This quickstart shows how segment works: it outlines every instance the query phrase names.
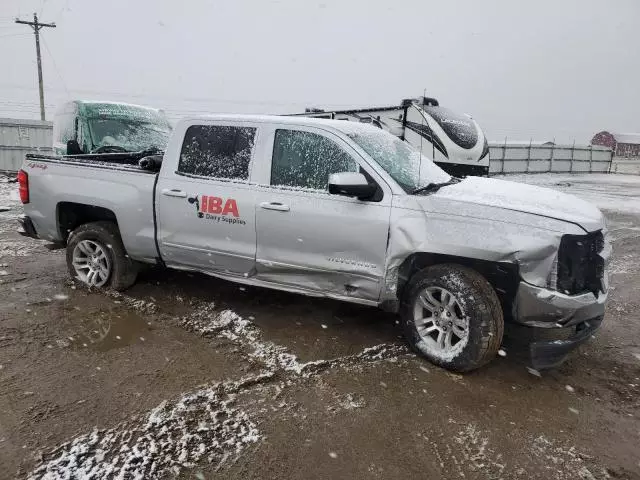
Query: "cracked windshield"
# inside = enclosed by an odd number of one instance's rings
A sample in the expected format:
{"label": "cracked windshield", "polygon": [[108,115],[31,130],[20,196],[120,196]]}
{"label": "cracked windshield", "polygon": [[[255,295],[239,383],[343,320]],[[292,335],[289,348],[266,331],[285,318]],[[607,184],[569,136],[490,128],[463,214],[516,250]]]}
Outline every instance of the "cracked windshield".
{"label": "cracked windshield", "polygon": [[338,0],[136,1],[114,0],[107,5],[77,0],[3,0],[0,7],[0,227],[0,480],[309,479],[640,480],[640,126],[638,118],[640,67],[634,57],[640,5],[632,0],[528,3],[491,0],[446,2]]}

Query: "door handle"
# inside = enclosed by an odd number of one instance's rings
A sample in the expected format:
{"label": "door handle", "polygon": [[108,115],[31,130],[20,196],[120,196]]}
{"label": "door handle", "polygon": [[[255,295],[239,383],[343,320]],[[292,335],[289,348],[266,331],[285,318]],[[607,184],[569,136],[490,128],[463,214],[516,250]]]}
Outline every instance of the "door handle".
{"label": "door handle", "polygon": [[185,198],[187,197],[187,193],[181,190],[177,189],[163,189],[162,192],[163,195],[172,197]]}
{"label": "door handle", "polygon": [[286,212],[290,211],[290,207],[281,203],[277,202],[263,202],[259,204],[262,209],[272,210]]}

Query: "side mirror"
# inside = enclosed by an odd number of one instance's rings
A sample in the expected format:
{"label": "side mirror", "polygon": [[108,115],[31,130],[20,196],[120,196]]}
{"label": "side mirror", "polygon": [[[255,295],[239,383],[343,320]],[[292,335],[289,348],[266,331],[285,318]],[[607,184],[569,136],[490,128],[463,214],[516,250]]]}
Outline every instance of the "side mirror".
{"label": "side mirror", "polygon": [[356,197],[361,200],[365,200],[373,197],[377,190],[377,185],[369,183],[363,174],[354,172],[342,172],[338,173],[332,174],[329,177],[329,193],[332,194]]}
{"label": "side mirror", "polygon": [[83,152],[81,149],[77,140],[68,140],[67,143],[66,154],[69,155],[76,155],[83,154]]}

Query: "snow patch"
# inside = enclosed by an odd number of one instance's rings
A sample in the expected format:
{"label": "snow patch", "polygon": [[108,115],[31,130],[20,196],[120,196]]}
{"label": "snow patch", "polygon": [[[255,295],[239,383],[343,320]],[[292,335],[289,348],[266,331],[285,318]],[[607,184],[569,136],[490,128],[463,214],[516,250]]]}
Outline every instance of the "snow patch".
{"label": "snow patch", "polygon": [[529,367],[526,367],[527,370],[530,374],[540,378],[541,377],[541,373],[537,370],[533,368]]}
{"label": "snow patch", "polygon": [[147,301],[139,299],[134,298],[114,291],[108,290],[102,291],[108,296],[114,299],[115,301],[125,305],[141,313],[148,314],[153,314],[157,312],[157,305],[152,301]]}
{"label": "snow patch", "polygon": [[591,480],[600,479],[611,478],[605,469],[597,466],[587,464],[593,458],[578,451],[575,446],[567,447],[561,445],[542,436],[540,436],[534,439],[530,453],[544,464],[548,465],[548,478],[552,478],[560,480],[566,480],[578,478]]}
{"label": "snow patch", "polygon": [[352,394],[348,393],[338,398],[338,403],[337,401],[339,407],[345,410],[351,410],[360,408],[364,407],[365,403],[364,399],[360,397],[361,398],[357,398]]}
{"label": "snow patch", "polygon": [[569,193],[594,204],[599,208],[609,210],[635,214],[640,213],[640,176],[634,175],[600,174],[552,174],[521,175],[508,175],[496,177],[506,180],[532,185],[549,187],[562,192]]}
{"label": "snow patch", "polygon": [[309,377],[321,371],[340,365],[356,364],[366,360],[370,362],[394,358],[407,351],[406,347],[383,344],[366,348],[361,353],[329,360],[318,360],[306,362],[301,362],[296,355],[289,353],[285,347],[263,339],[260,329],[251,321],[230,310],[217,311],[214,302],[197,307],[195,313],[180,320],[180,325],[189,330],[206,337],[210,336],[229,339],[249,349],[248,355],[252,360],[260,362],[271,371],[282,371],[298,376]]}
{"label": "snow patch", "polygon": [[162,478],[179,474],[183,468],[192,468],[201,461],[218,464],[230,457],[238,457],[247,446],[260,440],[260,434],[255,424],[246,412],[234,406],[234,399],[236,394],[254,385],[270,380],[274,374],[264,373],[234,382],[218,383],[184,395],[174,401],[163,401],[144,418],[122,423],[112,429],[98,430],[78,437],[45,456],[45,461],[28,475],[28,479],[58,480],[80,478],[129,478],[133,479],[152,478]]}

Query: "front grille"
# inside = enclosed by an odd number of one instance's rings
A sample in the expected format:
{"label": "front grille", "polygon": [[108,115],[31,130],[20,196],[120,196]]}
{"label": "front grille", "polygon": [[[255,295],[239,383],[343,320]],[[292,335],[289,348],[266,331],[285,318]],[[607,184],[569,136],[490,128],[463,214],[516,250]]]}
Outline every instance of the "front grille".
{"label": "front grille", "polygon": [[604,274],[604,259],[598,254],[603,250],[605,242],[601,230],[584,235],[564,235],[561,240],[558,256],[557,289],[565,294],[576,294],[591,292],[597,296],[602,289],[602,281]]}

